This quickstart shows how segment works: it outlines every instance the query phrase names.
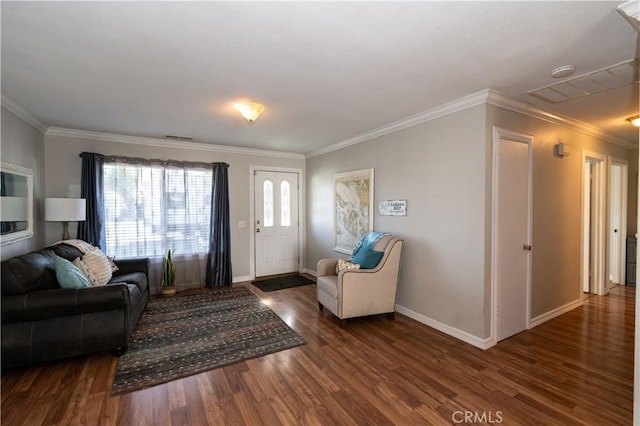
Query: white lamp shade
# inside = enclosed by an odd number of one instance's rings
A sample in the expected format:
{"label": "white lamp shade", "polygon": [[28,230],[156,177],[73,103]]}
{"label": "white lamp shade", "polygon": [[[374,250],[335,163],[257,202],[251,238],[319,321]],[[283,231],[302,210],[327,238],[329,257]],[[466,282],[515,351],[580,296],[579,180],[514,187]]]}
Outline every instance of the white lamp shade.
{"label": "white lamp shade", "polygon": [[86,199],[55,198],[45,198],[45,221],[57,221],[61,222],[80,221],[84,221],[86,218]]}
{"label": "white lamp shade", "polygon": [[27,197],[3,196],[0,199],[0,221],[5,222],[19,222],[27,220]]}

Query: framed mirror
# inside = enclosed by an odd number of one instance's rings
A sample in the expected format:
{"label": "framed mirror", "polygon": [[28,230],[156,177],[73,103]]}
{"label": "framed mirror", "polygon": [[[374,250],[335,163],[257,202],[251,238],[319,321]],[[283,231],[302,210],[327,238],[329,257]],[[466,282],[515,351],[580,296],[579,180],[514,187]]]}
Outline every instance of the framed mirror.
{"label": "framed mirror", "polygon": [[2,245],[33,237],[33,174],[31,170],[23,167],[4,162],[0,162],[0,244]]}

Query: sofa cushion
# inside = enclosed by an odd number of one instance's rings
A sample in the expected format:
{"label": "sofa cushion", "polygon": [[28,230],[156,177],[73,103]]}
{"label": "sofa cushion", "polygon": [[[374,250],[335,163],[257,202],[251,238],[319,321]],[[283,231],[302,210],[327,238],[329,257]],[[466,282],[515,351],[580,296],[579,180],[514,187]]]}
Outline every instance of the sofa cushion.
{"label": "sofa cushion", "polygon": [[148,286],[148,282],[147,277],[144,273],[140,272],[134,272],[118,275],[114,275],[108,284],[111,285],[111,284],[120,283],[133,284],[139,289],[141,293],[145,292]]}
{"label": "sofa cushion", "polygon": [[82,253],[75,248],[64,244],[60,244],[55,246],[46,248],[11,258],[2,262],[0,267],[2,295],[7,295],[22,294],[36,290],[59,289],[54,266],[56,255],[71,261]]}
{"label": "sofa cushion", "polygon": [[42,290],[59,288],[55,274],[54,264],[56,255],[52,250],[42,250],[15,257],[2,262],[1,271],[2,281],[2,295],[23,294],[35,290]]}
{"label": "sofa cushion", "polygon": [[82,255],[82,252],[78,249],[72,246],[65,244],[56,244],[43,250],[52,250],[56,255],[66,259],[72,261]]}
{"label": "sofa cushion", "polygon": [[73,289],[82,288],[90,287],[89,281],[85,275],[71,262],[57,255],[54,263],[55,267],[56,276],[58,283],[61,288]]}

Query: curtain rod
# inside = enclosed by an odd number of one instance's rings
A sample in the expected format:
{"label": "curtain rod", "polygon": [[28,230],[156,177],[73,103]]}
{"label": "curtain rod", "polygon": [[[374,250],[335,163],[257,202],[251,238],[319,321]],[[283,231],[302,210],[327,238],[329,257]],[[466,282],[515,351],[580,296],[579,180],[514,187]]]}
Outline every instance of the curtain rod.
{"label": "curtain rod", "polygon": [[[113,156],[108,156],[101,154],[95,153],[99,156],[107,160],[113,160],[126,162],[135,164],[142,163],[149,164],[172,165],[172,164],[179,165],[183,165],[201,167],[210,167],[217,164],[222,165],[229,167],[229,163],[219,162],[215,162],[211,163],[187,161],[173,160],[151,159],[147,159],[139,157]],[[81,159],[83,153],[78,155]]]}

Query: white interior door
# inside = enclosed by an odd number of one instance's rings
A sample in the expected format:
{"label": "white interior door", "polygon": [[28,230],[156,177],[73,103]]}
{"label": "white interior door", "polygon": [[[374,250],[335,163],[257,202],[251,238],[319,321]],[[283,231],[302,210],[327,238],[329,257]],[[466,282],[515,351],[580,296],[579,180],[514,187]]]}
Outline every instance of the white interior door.
{"label": "white interior door", "polygon": [[498,147],[495,182],[497,187],[494,193],[497,197],[494,221],[496,229],[495,240],[497,297],[496,316],[496,341],[502,340],[527,329],[529,312],[528,288],[529,284],[531,253],[530,207],[531,151],[531,140],[511,140],[500,137]]}
{"label": "white interior door", "polygon": [[264,171],[256,171],[254,176],[255,234],[255,276],[257,277],[298,271],[298,237],[299,233],[298,200],[299,194],[298,181],[299,177],[297,173]]}
{"label": "white interior door", "polygon": [[626,273],[625,269],[626,265],[627,205],[628,168],[626,160],[611,158],[608,159],[609,169],[609,185],[610,189],[609,204],[609,277],[610,281],[613,285],[620,284],[625,284],[626,278]]}
{"label": "white interior door", "polygon": [[622,167],[613,163],[610,168],[610,203],[609,208],[610,212],[609,231],[609,279],[611,284],[620,284],[620,260],[621,254],[620,250],[621,212],[621,197],[622,175]]}
{"label": "white interior door", "polygon": [[583,258],[582,285],[582,289],[584,293],[590,293],[592,288],[591,253],[591,184],[592,180],[591,175],[591,163],[587,160],[584,164],[583,189],[583,233],[584,245],[582,254]]}
{"label": "white interior door", "polygon": [[603,295],[608,293],[608,277],[606,271],[606,266],[608,254],[605,249],[608,235],[606,218],[608,214],[607,210],[606,197],[608,190],[606,184],[605,164],[606,157],[596,153],[583,151],[583,162],[584,166],[583,185],[582,244],[582,266],[581,275],[583,291]]}

